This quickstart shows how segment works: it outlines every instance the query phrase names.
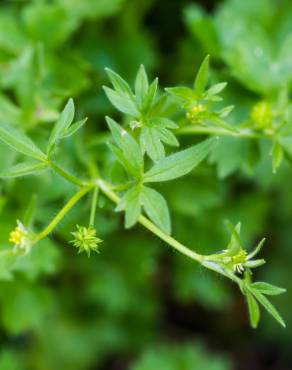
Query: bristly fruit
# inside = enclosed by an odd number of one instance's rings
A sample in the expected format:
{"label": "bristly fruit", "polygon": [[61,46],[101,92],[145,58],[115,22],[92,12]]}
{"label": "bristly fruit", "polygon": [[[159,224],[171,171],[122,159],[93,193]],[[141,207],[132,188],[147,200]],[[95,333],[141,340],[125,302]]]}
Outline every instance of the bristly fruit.
{"label": "bristly fruit", "polygon": [[81,226],[77,225],[77,231],[71,233],[74,237],[74,239],[69,243],[72,243],[74,247],[78,248],[78,253],[86,252],[89,258],[91,251],[99,253],[99,248],[98,250],[99,245],[102,241],[101,239],[96,236],[96,230],[94,227],[90,226],[89,227]]}

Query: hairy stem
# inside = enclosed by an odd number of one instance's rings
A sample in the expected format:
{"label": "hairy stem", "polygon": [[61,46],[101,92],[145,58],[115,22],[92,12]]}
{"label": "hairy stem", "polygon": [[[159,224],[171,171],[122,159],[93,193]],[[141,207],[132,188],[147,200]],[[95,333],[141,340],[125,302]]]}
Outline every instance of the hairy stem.
{"label": "hairy stem", "polygon": [[89,226],[94,226],[94,225],[96,210],[97,203],[98,193],[99,188],[96,186],[93,191],[92,200],[90,216]]}

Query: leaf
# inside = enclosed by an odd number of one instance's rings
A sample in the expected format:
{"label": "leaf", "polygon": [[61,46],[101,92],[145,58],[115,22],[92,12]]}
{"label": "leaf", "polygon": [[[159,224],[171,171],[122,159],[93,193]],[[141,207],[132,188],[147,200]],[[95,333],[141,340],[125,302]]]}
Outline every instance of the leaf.
{"label": "leaf", "polygon": [[182,86],[178,86],[176,87],[166,88],[165,90],[170,94],[183,100],[190,101],[196,101],[196,96],[193,90],[187,87]]}
{"label": "leaf", "polygon": [[37,163],[29,162],[24,162],[15,165],[5,170],[0,172],[0,178],[11,178],[23,176],[32,174],[40,171],[47,167],[47,163],[43,163],[35,162]]}
{"label": "leaf", "polygon": [[46,158],[45,154],[39,149],[31,139],[22,132],[12,126],[5,123],[0,123],[0,140],[1,140],[8,145],[18,152],[30,157],[40,160],[45,160]]}
{"label": "leaf", "polygon": [[218,94],[222,91],[224,90],[227,85],[227,82],[220,82],[222,83],[218,83],[212,86],[206,91],[206,95],[209,96],[213,96]]}
{"label": "leaf", "polygon": [[146,213],[150,219],[166,233],[169,234],[171,233],[171,225],[168,207],[166,202],[163,196],[155,190],[148,187],[143,187],[141,195],[141,202],[144,208]]}
{"label": "leaf", "polygon": [[227,106],[223,108],[219,111],[217,112],[220,118],[224,118],[228,116],[234,108],[234,105],[231,105]]}
{"label": "leaf", "polygon": [[252,288],[257,290],[266,295],[278,295],[283,293],[286,292],[286,289],[278,287],[274,285],[264,282],[256,282],[252,284],[251,283]]}
{"label": "leaf", "polygon": [[108,98],[113,105],[120,111],[126,114],[128,114],[135,117],[139,117],[140,114],[137,107],[136,103],[125,93],[121,92],[117,92],[105,86],[103,88]]}
{"label": "leaf", "polygon": [[255,268],[261,266],[267,262],[263,259],[258,259],[256,260],[252,260],[245,262],[245,267],[251,268]]}
{"label": "leaf", "polygon": [[121,153],[124,159],[123,161],[125,165],[126,162],[127,164],[126,170],[127,168],[135,177],[139,177],[143,173],[144,165],[143,156],[140,148],[138,144],[134,138],[125,130],[113,120],[109,117],[106,117],[106,120],[110,129],[113,138],[118,147],[122,150],[118,151],[112,146],[111,147],[116,154],[121,158]]}
{"label": "leaf", "polygon": [[255,297],[263,306],[275,319],[277,321],[284,327],[286,327],[286,325],[284,321],[280,315],[277,310],[270,302],[267,298],[256,289],[251,289],[251,290]]}
{"label": "leaf", "polygon": [[125,228],[129,228],[136,224],[140,216],[141,212],[141,202],[140,198],[141,192],[141,188],[137,186],[136,186],[127,191],[127,192],[121,200],[117,207],[116,206],[116,211],[120,211],[124,210],[125,212]]}
{"label": "leaf", "polygon": [[87,119],[88,118],[84,118],[84,119],[78,121],[71,125],[64,133],[62,137],[62,138],[66,138],[69,137],[74,134],[86,123]]}
{"label": "leaf", "polygon": [[245,290],[248,307],[250,320],[251,325],[253,328],[257,328],[259,322],[260,316],[260,312],[258,304],[256,300],[251,293],[247,290],[246,291]]}
{"label": "leaf", "polygon": [[275,174],[279,168],[281,164],[284,157],[283,149],[279,142],[277,141],[275,141],[272,148],[272,163],[273,173]]}
{"label": "leaf", "polygon": [[240,250],[242,248],[241,244],[240,235],[241,224],[239,221],[235,227],[232,224],[232,223],[227,220],[226,221],[227,226],[231,232],[231,238],[229,243],[227,247],[228,253],[232,256],[236,255]]}
{"label": "leaf", "polygon": [[0,280],[8,280],[6,281],[12,280],[13,276],[13,274],[12,274],[15,264],[17,258],[17,254],[14,253],[12,249],[5,249],[0,251]]}
{"label": "leaf", "polygon": [[264,238],[263,237],[252,252],[248,254],[248,258],[251,259],[259,253],[262,248],[264,244],[266,239]]}
{"label": "leaf", "polygon": [[73,99],[70,98],[67,103],[60,115],[59,119],[57,121],[54,126],[49,139],[48,148],[48,153],[51,153],[57,141],[61,139],[65,134],[72,122],[74,118],[75,111]]}
{"label": "leaf", "polygon": [[195,91],[198,97],[201,97],[203,93],[208,81],[209,67],[209,55],[207,55],[203,61],[200,67],[195,80],[194,85]]}
{"label": "leaf", "polygon": [[216,138],[212,138],[204,141],[194,146],[184,150],[171,155],[158,161],[144,176],[144,182],[157,182],[166,181],[181,177],[188,173],[204,159],[210,152],[215,146],[218,139]]}
{"label": "leaf", "polygon": [[155,162],[164,157],[165,156],[165,152],[163,144],[161,142],[160,137],[158,131],[154,128],[145,126],[141,128],[140,141],[142,150],[146,151],[150,158]]}
{"label": "leaf", "polygon": [[156,94],[158,86],[158,78],[155,78],[154,80],[149,87],[148,92],[147,99],[146,97],[145,102],[143,105],[143,110],[148,111],[152,106],[155,101]]}
{"label": "leaf", "polygon": [[116,92],[126,93],[128,95],[132,98],[134,98],[133,94],[130,87],[126,81],[120,76],[115,72],[108,68],[105,68],[105,69]]}
{"label": "leaf", "polygon": [[36,209],[37,202],[37,198],[36,194],[33,194],[30,199],[25,211],[23,218],[23,225],[27,228],[29,228],[31,225],[33,221]]}
{"label": "leaf", "polygon": [[159,134],[160,139],[166,144],[173,146],[179,146],[179,143],[175,135],[169,130],[163,127],[158,127],[156,128]]}
{"label": "leaf", "polygon": [[140,107],[142,107],[145,100],[147,98],[149,85],[148,82],[148,78],[145,69],[143,65],[141,65],[137,74],[137,76],[135,82],[135,95],[137,100],[138,100]]}

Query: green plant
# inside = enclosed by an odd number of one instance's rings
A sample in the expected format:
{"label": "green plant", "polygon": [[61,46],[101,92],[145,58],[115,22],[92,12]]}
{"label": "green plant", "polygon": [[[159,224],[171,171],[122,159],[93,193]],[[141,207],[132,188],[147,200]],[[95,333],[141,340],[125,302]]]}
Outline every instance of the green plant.
{"label": "green plant", "polygon": [[[177,86],[169,88],[164,92],[159,91],[157,78],[150,85],[145,69],[141,66],[136,76],[134,93],[125,80],[111,70],[106,69],[113,88],[104,87],[105,93],[112,104],[125,115],[123,127],[111,118],[106,117],[110,133],[108,146],[113,156],[110,161],[121,166],[114,166],[111,174],[106,173],[106,160],[98,165],[83,147],[89,174],[86,178],[74,176],[70,170],[61,165],[62,155],[58,149],[64,140],[77,132],[84,126],[86,118],[73,123],[75,113],[73,99],[69,100],[55,124],[45,144],[45,151],[25,134],[12,125],[0,123],[0,139],[20,154],[28,158],[2,172],[1,178],[12,178],[31,174],[38,175],[39,171],[49,170],[53,171],[78,188],[76,192],[47,226],[40,232],[35,231],[33,224],[33,213],[34,201],[29,207],[25,220],[17,221],[17,227],[9,236],[15,248],[1,251],[2,263],[7,272],[12,271],[17,259],[37,247],[37,243],[52,233],[59,223],[82,198],[91,193],[92,198],[90,215],[88,225],[77,226],[77,231],[72,233],[74,237],[73,244],[81,252],[97,251],[100,241],[94,228],[98,197],[100,193],[116,205],[115,211],[125,211],[125,227],[129,228],[139,223],[174,249],[208,269],[214,271],[236,283],[246,298],[249,310],[251,325],[256,328],[260,318],[259,303],[284,327],[283,319],[266,296],[281,294],[286,290],[267,283],[252,281],[252,270],[266,262],[262,259],[253,258],[260,252],[264,239],[249,253],[240,240],[240,222],[235,227],[228,223],[231,235],[230,241],[225,250],[213,254],[200,254],[171,236],[171,218],[166,200],[153,186],[176,179],[188,174],[214,151],[222,135],[253,139],[268,138],[274,143],[272,152],[273,170],[277,170],[283,160],[283,148],[281,144],[290,126],[288,101],[282,106],[281,113],[272,115],[268,107],[255,107],[252,113],[253,120],[239,125],[233,125],[224,120],[234,108],[230,106],[218,108],[216,104],[222,100],[219,95],[227,83],[218,83],[208,88],[209,56],[203,62],[195,79],[193,88]],[[179,142],[178,137],[183,134],[210,134],[212,137],[182,150],[178,150]],[[172,153],[167,155],[168,149],[167,145],[177,149]]]}

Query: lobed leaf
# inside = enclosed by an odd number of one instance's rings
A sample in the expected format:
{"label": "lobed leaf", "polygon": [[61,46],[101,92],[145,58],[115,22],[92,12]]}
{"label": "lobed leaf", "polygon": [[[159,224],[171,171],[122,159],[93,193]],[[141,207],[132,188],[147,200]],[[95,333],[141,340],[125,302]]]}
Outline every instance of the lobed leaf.
{"label": "lobed leaf", "polygon": [[187,174],[205,158],[215,146],[217,142],[218,138],[212,138],[204,141],[194,146],[184,150],[171,155],[158,161],[149,171],[145,173],[144,178],[144,183],[151,182],[159,182],[166,181],[178,178],[183,176]]}

